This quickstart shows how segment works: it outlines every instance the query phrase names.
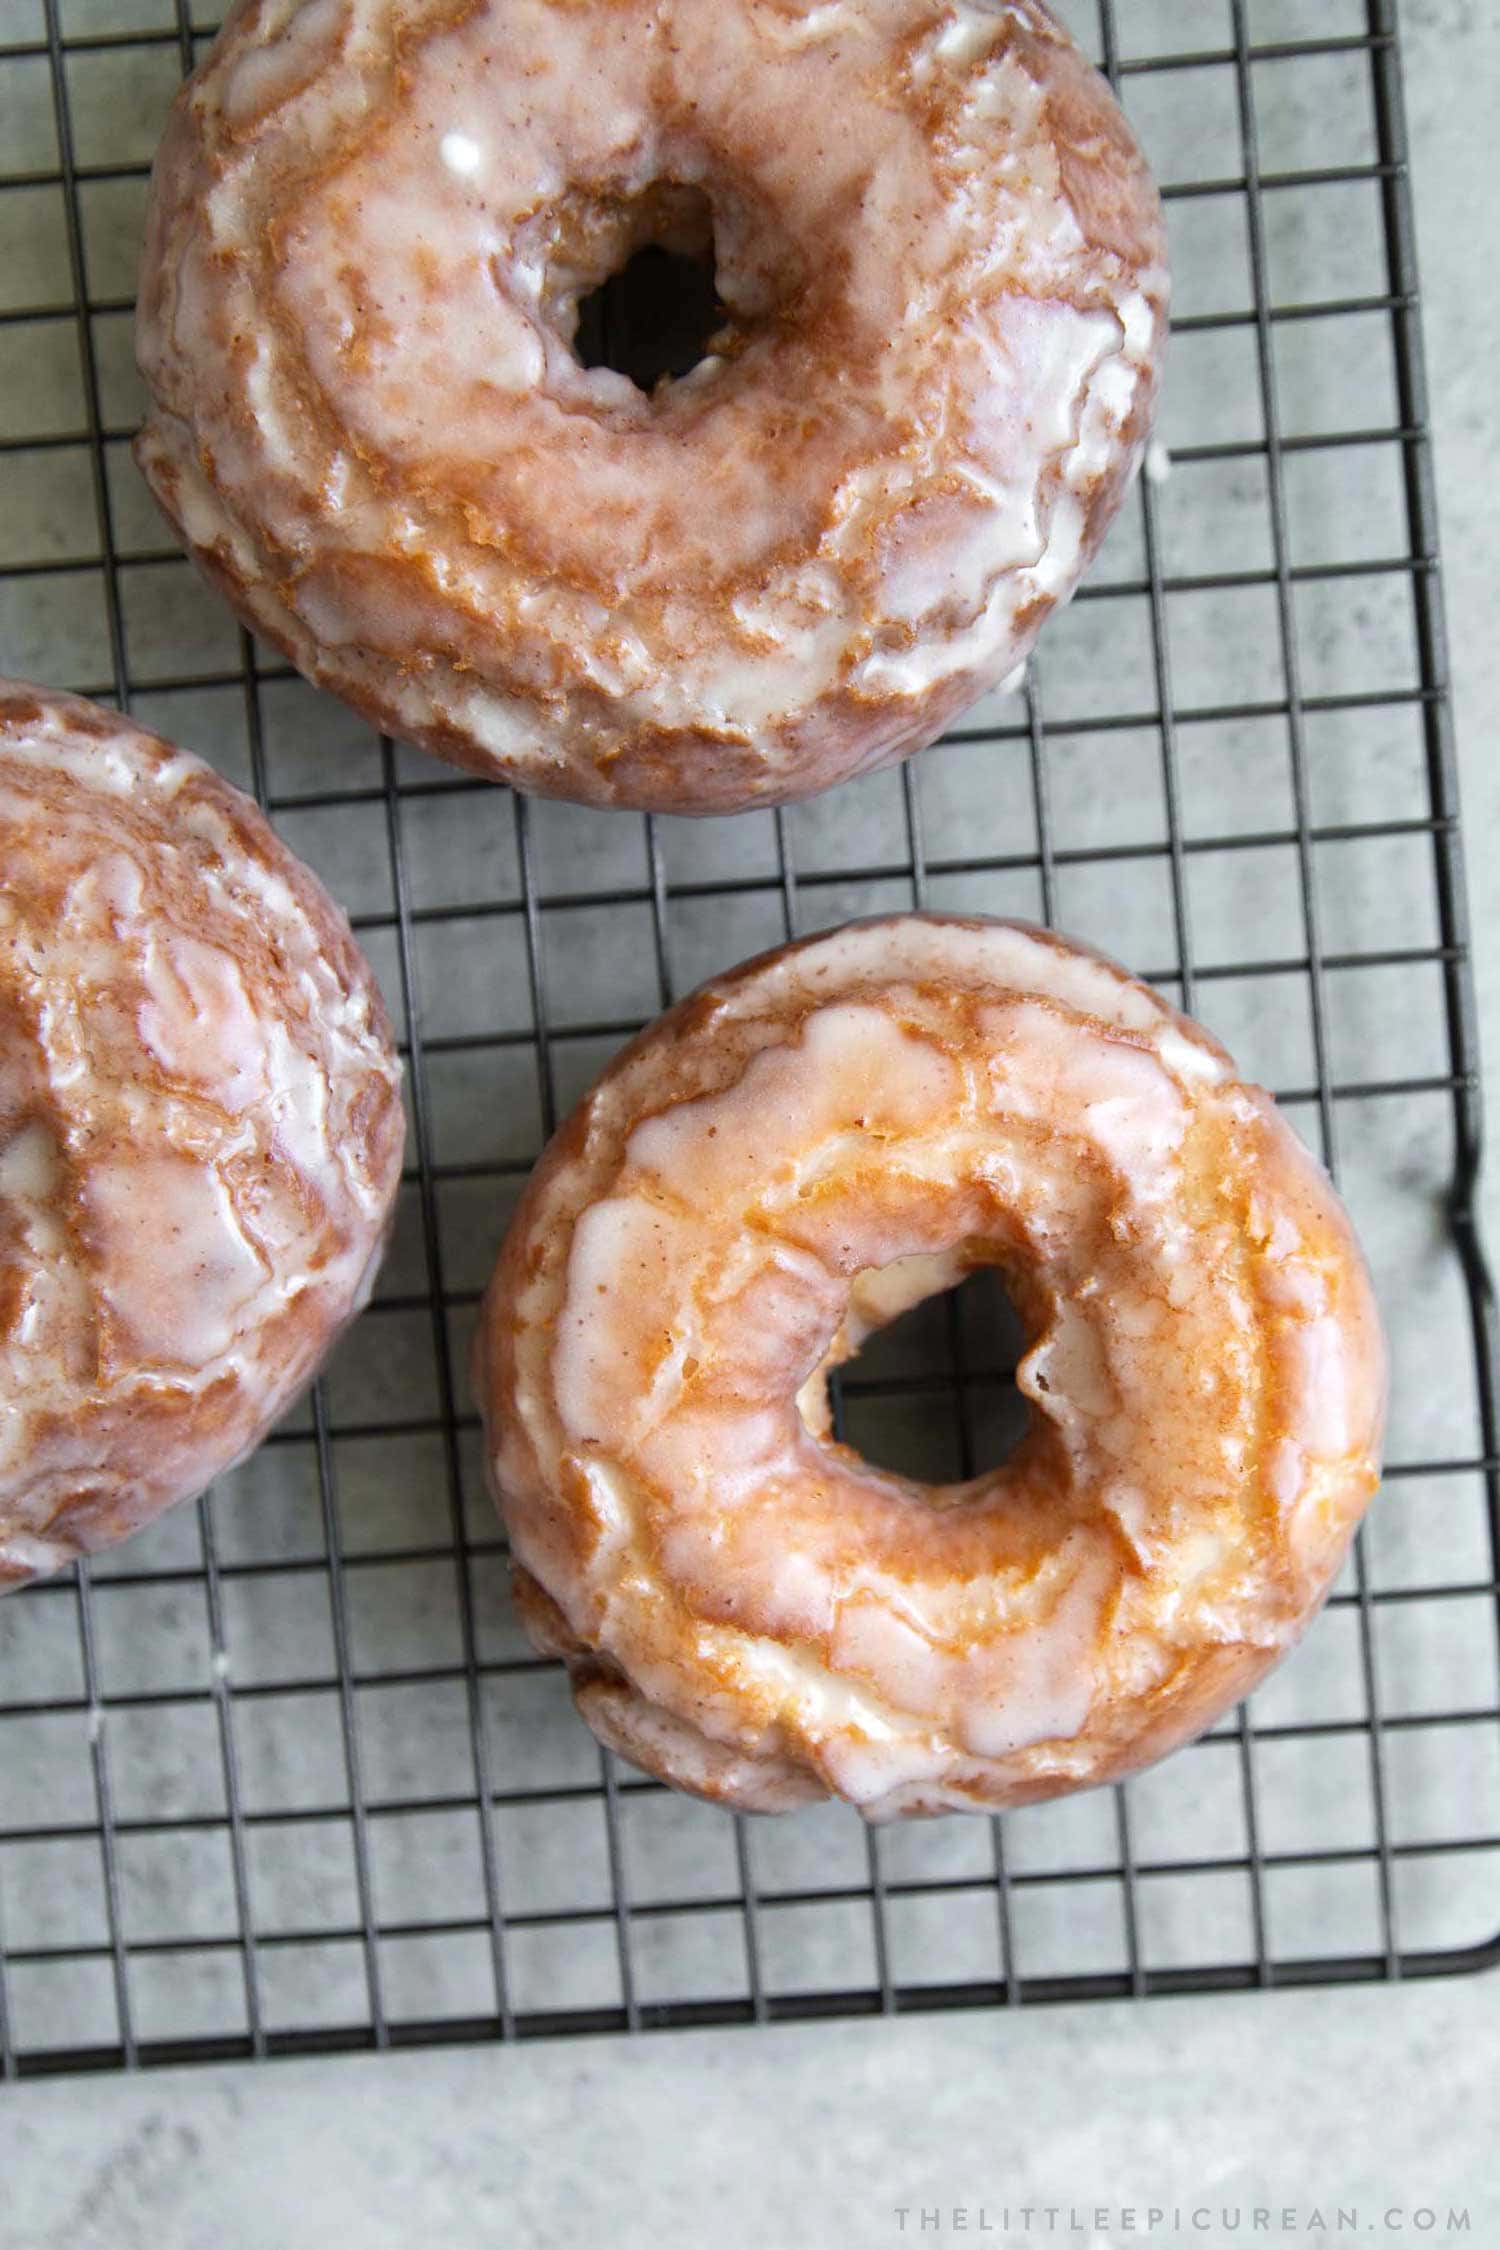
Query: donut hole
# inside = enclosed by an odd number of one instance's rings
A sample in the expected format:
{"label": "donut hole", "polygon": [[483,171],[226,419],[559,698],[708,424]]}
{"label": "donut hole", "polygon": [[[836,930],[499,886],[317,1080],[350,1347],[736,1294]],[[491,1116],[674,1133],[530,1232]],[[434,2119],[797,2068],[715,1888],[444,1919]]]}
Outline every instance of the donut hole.
{"label": "donut hole", "polygon": [[678,380],[698,366],[707,355],[709,341],[724,322],[725,310],[719,297],[712,246],[700,253],[683,252],[650,242],[632,254],[624,266],[579,301],[574,349],[584,369],[605,367],[625,376],[640,390],[650,395],[660,382]]}
{"label": "donut hole", "polygon": [[986,1263],[969,1270],[950,1286],[925,1293],[873,1329],[841,1365],[826,1367],[805,1387],[799,1403],[806,1423],[816,1436],[836,1436],[872,1468],[938,1487],[983,1476],[1005,1465],[1037,1419],[1016,1383],[1016,1369],[1033,1339],[1001,1267]]}
{"label": "donut hole", "polygon": [[635,196],[586,198],[559,215],[554,272],[563,285],[561,313],[572,321],[572,349],[585,370],[605,368],[622,375],[648,396],[662,383],[679,380],[700,364],[730,316],[719,291],[714,207],[702,188],[686,183],[659,179]]}

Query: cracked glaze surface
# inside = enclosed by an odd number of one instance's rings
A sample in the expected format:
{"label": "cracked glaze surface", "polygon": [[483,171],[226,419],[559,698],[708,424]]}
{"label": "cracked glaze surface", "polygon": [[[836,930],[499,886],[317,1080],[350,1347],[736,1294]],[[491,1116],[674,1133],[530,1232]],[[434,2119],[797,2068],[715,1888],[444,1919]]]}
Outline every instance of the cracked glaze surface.
{"label": "cracked glaze surface", "polygon": [[0,1590],[119,1539],[205,1486],[266,1434],[371,1290],[399,1177],[404,1136],[399,1069],[383,1004],[341,913],[245,798],[202,764],[96,705],[0,681]]}
{"label": "cracked glaze surface", "polygon": [[[1023,658],[1049,608],[1068,596],[1120,503],[1149,427],[1166,321],[1165,237],[1156,193],[1112,95],[1036,0],[241,0],[173,112],[154,171],[137,350],[155,400],[137,454],[153,490],[211,578],[255,629],[388,730],[524,789],[603,803],[711,813],[803,795],[919,747]],[[579,300],[638,244],[685,227],[708,199],[726,324],[693,374],[647,397],[609,368],[583,369],[571,348]]]}
{"label": "cracked glaze surface", "polygon": [[[539,1647],[566,1656],[580,1709],[604,1742],[674,1783],[752,1810],[840,1793],[871,1819],[1024,1802],[1119,1777],[1200,1732],[1265,1674],[1321,1602],[1377,1479],[1384,1387],[1383,1346],[1364,1264],[1332,1185],[1283,1119],[1207,1034],[1108,961],[1025,925],[909,916],[851,926],[754,961],[685,1001],[624,1051],[551,1144],[512,1225],[489,1295],[475,1362],[492,1474],[511,1536],[520,1611]],[[1030,1340],[1017,1379],[1031,1409],[1029,1432],[1008,1462],[963,1486],[927,1487],[874,1469],[830,1437],[824,1375],[882,1321],[981,1262],[1002,1269]]]}

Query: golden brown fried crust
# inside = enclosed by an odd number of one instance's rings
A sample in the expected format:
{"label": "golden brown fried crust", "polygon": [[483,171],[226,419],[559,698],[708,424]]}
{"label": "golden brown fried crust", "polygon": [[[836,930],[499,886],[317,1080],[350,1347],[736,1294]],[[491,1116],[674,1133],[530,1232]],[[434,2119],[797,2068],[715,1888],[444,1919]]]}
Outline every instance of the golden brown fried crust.
{"label": "golden brown fried crust", "polygon": [[393,1034],[368,966],[323,886],[280,843],[254,805],[205,766],[119,717],[76,699],[0,682],[0,1465],[0,1579],[11,1584],[120,1539],[206,1485],[254,1445],[305,1384],[372,1284],[400,1174],[404,1129]]}
{"label": "golden brown fried crust", "polygon": [[[1048,610],[1068,596],[1120,504],[1152,418],[1166,325],[1165,237],[1154,187],[1108,89],[1036,0],[993,11],[966,0],[834,0],[810,14],[769,0],[574,0],[386,0],[375,10],[243,0],[176,105],[154,169],[137,343],[155,404],[136,447],[148,483],[206,572],[249,624],[387,731],[527,790],[595,803],[709,814],[800,797],[916,749],[1021,662]],[[710,209],[725,324],[698,370],[646,397],[610,369],[583,370],[571,348],[578,301],[647,238],[696,243]]]}

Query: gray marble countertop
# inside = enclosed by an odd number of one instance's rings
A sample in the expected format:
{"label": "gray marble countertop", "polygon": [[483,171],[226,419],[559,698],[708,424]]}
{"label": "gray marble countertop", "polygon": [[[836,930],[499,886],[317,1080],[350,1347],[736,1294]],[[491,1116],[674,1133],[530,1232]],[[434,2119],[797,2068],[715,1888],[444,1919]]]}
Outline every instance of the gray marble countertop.
{"label": "gray marble countertop", "polygon": [[[1359,2235],[1493,2243],[1500,2234],[1500,2182],[1494,2162],[1495,1982],[1100,2007],[598,2041],[168,2074],[107,2085],[50,2083],[24,2089],[6,2125],[7,2250],[283,2250],[312,2240],[382,2250],[413,2246],[709,2246],[709,2250],[875,2250],[972,2238],[992,2250],[1052,2241],[1080,2250],[1137,2239],[1219,2245],[1266,2238],[1336,2240],[1337,2211],[1356,2212]],[[1469,2212],[1466,2235],[1449,2233],[1448,2212]]]}
{"label": "gray marble countertop", "polygon": [[[370,2250],[429,2238],[443,2244],[669,2244],[862,2246],[977,2235],[999,2243],[1335,2238],[1340,2209],[1376,2238],[1448,2237],[1447,2212],[1466,2209],[1475,2243],[1500,2241],[1494,2087],[1500,2083],[1500,1979],[1492,1977],[1392,1989],[1322,1991],[530,2045],[27,2084],[6,2093],[0,2113],[0,2242],[9,2250],[174,2250],[338,2240]],[[1500,906],[1490,874],[1500,837],[1500,639],[1493,624],[1500,536],[1494,491],[1500,296],[1476,283],[1476,247],[1495,231],[1493,93],[1500,84],[1500,15],[1481,0],[1404,0],[1403,25],[1484,1041],[1492,1115],[1500,1113]],[[1500,1166],[1485,1187],[1491,1237],[1500,1241]],[[1323,0],[1299,0],[1311,22]]]}

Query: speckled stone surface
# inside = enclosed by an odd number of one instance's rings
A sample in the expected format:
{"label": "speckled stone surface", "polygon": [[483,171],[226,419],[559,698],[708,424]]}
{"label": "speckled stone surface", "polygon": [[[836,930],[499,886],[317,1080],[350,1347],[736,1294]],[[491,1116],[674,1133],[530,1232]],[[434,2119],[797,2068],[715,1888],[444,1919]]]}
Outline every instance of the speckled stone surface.
{"label": "speckled stone surface", "polygon": [[[27,2088],[6,2120],[6,2250],[280,2250],[309,2241],[398,2250],[423,2242],[480,2250],[899,2250],[904,2241],[1024,2250],[1051,2243],[1087,2250],[1134,2240],[1222,2246],[1271,2239],[1336,2240],[1336,2210],[1355,2211],[1358,2239],[1495,2242],[1500,2231],[1500,2184],[1493,2165],[1494,1985],[1383,1991],[1038,2010],[1030,2016],[932,2018],[421,2055]],[[1469,2212],[1467,2233],[1447,2232],[1449,2209]]]}
{"label": "speckled stone surface", "polygon": [[[1417,2209],[1469,2208],[1471,2241],[1500,2240],[1492,2091],[1500,2079],[1500,1978],[1394,1990],[1313,1993],[658,2037],[25,2085],[0,2097],[0,2241],[7,2250],[163,2250],[335,2240],[374,2250],[429,2238],[455,2250],[472,2245],[699,2244],[830,2250],[967,2236],[1021,2246],[1049,2240],[1046,2206],[1083,2223],[1049,2228],[1055,2241],[1334,2239],[1334,2207],[1355,2207],[1366,2239],[1399,2241],[1419,2232]],[[1475,243],[1495,231],[1492,88],[1500,81],[1500,20],[1484,0],[1404,0],[1406,67],[1490,1113],[1500,1115],[1500,908],[1490,874],[1500,845],[1500,650],[1492,623],[1500,538],[1494,495],[1500,300],[1475,285]],[[1120,0],[1127,34],[1208,47],[1225,39],[1225,0]],[[1270,39],[1358,28],[1364,10],[1343,0],[1255,0],[1255,36]],[[1284,119],[1287,162],[1316,163],[1317,115]],[[1369,497],[1356,478],[1319,502],[1362,522]],[[1490,1853],[1470,1904],[1481,1915],[1500,1892]],[[1189,786],[1234,791],[1234,771],[1204,765]],[[1180,2231],[1143,2224],[1152,2206],[1184,2209]],[[1485,1189],[1491,1236],[1500,1241],[1500,1173]],[[1374,662],[1385,625],[1374,611],[1364,648]],[[1150,945],[1147,930],[1115,939],[1127,955]],[[1349,785],[1379,787],[1379,745],[1368,771]],[[1238,521],[1232,489],[1222,515],[1227,538]],[[1412,1442],[1430,1434],[1418,1401]]]}

